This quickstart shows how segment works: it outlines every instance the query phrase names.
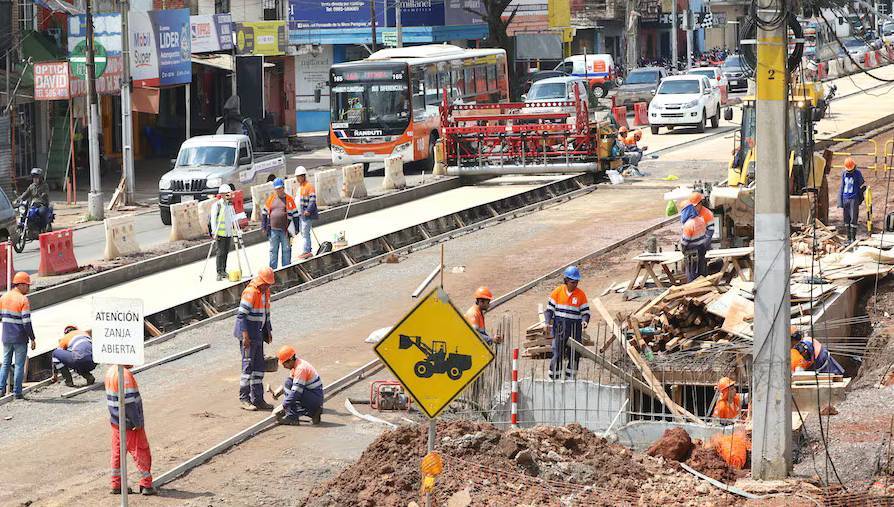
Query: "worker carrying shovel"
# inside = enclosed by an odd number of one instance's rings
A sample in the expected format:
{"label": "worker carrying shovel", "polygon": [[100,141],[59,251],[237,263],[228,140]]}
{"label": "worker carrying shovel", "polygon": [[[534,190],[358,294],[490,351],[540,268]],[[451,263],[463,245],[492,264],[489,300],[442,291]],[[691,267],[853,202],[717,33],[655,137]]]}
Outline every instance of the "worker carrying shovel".
{"label": "worker carrying shovel", "polygon": [[[569,338],[582,343],[582,334],[590,319],[590,311],[586,294],[578,286],[581,276],[579,269],[575,266],[570,266],[563,271],[563,284],[553,290],[549,297],[545,314],[546,328],[547,335],[552,336],[552,358],[550,364],[550,377],[555,380],[560,378],[575,379],[578,368],[580,357],[568,343]],[[566,363],[563,370],[563,362]]]}
{"label": "worker carrying shovel", "polygon": [[310,417],[313,424],[320,424],[324,398],[322,381],[315,368],[307,361],[297,357],[295,349],[288,345],[279,348],[278,355],[280,364],[286,369],[290,370],[289,376],[285,380],[283,389],[285,396],[281,410],[276,411],[277,420],[282,424],[289,425],[299,425],[299,417],[303,416]]}
{"label": "worker carrying shovel", "polygon": [[240,346],[242,359],[239,395],[242,409],[250,411],[270,410],[274,407],[264,401],[263,379],[265,370],[264,343],[272,343],[272,330],[270,318],[270,286],[275,282],[274,271],[268,266],[264,266],[243,291],[237,312],[234,336],[241,339]]}

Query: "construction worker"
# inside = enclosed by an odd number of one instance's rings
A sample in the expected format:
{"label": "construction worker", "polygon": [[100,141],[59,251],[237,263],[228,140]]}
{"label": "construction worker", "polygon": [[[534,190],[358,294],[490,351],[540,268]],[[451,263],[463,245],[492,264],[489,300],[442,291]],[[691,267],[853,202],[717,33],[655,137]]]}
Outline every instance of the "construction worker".
{"label": "construction worker", "polygon": [[64,336],[60,339],[58,348],[52,352],[53,376],[53,381],[56,382],[60,373],[66,386],[73,388],[74,384],[70,370],[74,370],[86,380],[88,386],[95,383],[95,379],[91,373],[97,366],[93,360],[92,351],[92,336],[90,330],[82,331],[75,326],[69,325],[64,328]]}
{"label": "construction worker", "polygon": [[237,312],[234,336],[241,339],[242,368],[240,382],[239,396],[242,409],[250,411],[269,410],[274,407],[264,401],[263,382],[265,368],[263,344],[272,342],[272,329],[270,319],[270,287],[275,281],[273,269],[269,267],[263,267],[242,293],[240,305]]}
{"label": "construction worker", "polygon": [[489,345],[502,342],[502,336],[498,335],[493,338],[491,338],[486,329],[484,314],[488,311],[493,295],[488,287],[482,286],[477,289],[474,294],[475,302],[465,313],[465,317],[467,321]]}
{"label": "construction worker", "polygon": [[[587,327],[590,319],[590,311],[586,294],[578,286],[581,276],[579,269],[575,266],[568,266],[563,273],[563,284],[553,290],[549,297],[545,314],[546,330],[548,335],[553,336],[552,351],[552,358],[550,364],[550,375],[552,379],[564,378],[575,379],[580,358],[567,341],[571,339],[581,342],[583,330]],[[567,362],[562,373],[563,358]]]}
{"label": "construction worker", "polygon": [[227,279],[227,259],[231,246],[236,224],[236,213],[232,203],[232,186],[225,184],[219,187],[218,197],[212,205],[209,214],[208,233],[215,243],[217,281]]}
{"label": "construction worker", "polygon": [[735,388],[735,381],[727,377],[722,377],[717,383],[715,387],[718,394],[718,399],[715,405],[713,413],[713,417],[724,420],[720,422],[731,422],[738,419],[742,406],[742,401]]}
{"label": "construction worker", "polygon": [[299,186],[299,203],[300,207],[299,211],[300,231],[302,239],[302,253],[300,258],[305,259],[312,257],[312,246],[311,237],[312,221],[319,219],[319,214],[316,199],[316,193],[314,185],[307,180],[307,169],[303,166],[297,166],[295,173]]}
{"label": "construction worker", "polygon": [[837,375],[843,375],[845,371],[843,367],[832,357],[827,348],[817,340],[811,337],[805,336],[792,325],[791,332],[791,343],[792,351],[797,353],[800,357],[801,361],[797,361],[794,354],[791,355],[792,371],[812,371],[820,373],[829,373]]}
{"label": "construction worker", "polygon": [[299,229],[298,209],[292,196],[286,193],[284,182],[281,178],[276,178],[273,183],[274,192],[268,197],[262,210],[262,228],[269,238],[270,248],[269,266],[273,269],[277,269],[280,252],[283,268],[291,263],[291,251],[290,234],[288,229],[290,220],[292,222],[296,231]]}
{"label": "construction worker", "polygon": [[865,188],[865,181],[853,158],[847,157],[844,162],[845,169],[842,173],[842,177],[840,186],[838,199],[839,207],[843,209],[843,216],[849,244],[856,240],[859,217],[859,208],[863,201]]}
{"label": "construction worker", "polygon": [[[146,434],[143,407],[138,385],[134,376],[130,370],[131,366],[124,366],[126,444],[127,450],[134,460],[141,477],[139,481],[140,493],[147,496],[157,494],[157,490],[153,486],[151,471],[151,452]],[[105,388],[111,426],[111,494],[120,494],[122,486],[120,455],[119,402],[119,383],[118,368],[115,364],[107,369],[105,377]],[[126,486],[129,493],[130,488]]]}
{"label": "construction worker", "polygon": [[630,175],[636,176],[640,176],[643,174],[638,170],[638,165],[642,160],[644,152],[648,149],[647,146],[640,147],[638,144],[642,137],[642,132],[639,130],[635,130],[632,134],[623,139],[624,149],[624,158],[629,165],[633,166],[633,170]]}
{"label": "construction worker", "polygon": [[283,411],[277,413],[277,418],[281,424],[292,425],[299,425],[299,416],[309,416],[314,424],[320,423],[324,400],[323,385],[320,377],[315,368],[308,362],[297,357],[294,347],[286,345],[279,349],[278,354],[280,365],[291,371],[284,383],[284,392]]}
{"label": "construction worker", "polygon": [[24,272],[17,272],[12,279],[13,288],[0,297],[0,318],[2,324],[3,361],[0,370],[0,396],[5,395],[8,381],[8,376],[13,367],[14,357],[13,392],[15,399],[24,399],[22,388],[24,376],[24,366],[27,355],[26,344],[30,341],[32,351],[36,348],[36,339],[32,326],[30,312],[30,304],[27,297],[31,283],[30,276]]}
{"label": "construction worker", "polygon": [[705,221],[700,215],[690,200],[681,204],[680,220],[682,224],[681,243],[681,249],[684,255],[684,264],[686,268],[688,281],[692,281],[702,275],[706,274],[706,257],[707,248],[706,244],[711,240],[707,235],[707,227]]}

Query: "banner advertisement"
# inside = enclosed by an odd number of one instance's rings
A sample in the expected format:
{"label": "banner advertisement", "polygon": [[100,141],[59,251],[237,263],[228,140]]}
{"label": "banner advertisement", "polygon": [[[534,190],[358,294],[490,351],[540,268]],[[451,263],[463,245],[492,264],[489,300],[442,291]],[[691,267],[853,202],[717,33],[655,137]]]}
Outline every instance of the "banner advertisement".
{"label": "banner advertisement", "polygon": [[34,81],[34,100],[66,100],[70,97],[69,90],[69,84],[68,61],[49,61],[34,63],[33,67]]}
{"label": "banner advertisement", "polygon": [[[94,35],[94,40],[98,42],[106,49],[107,55],[120,55],[122,47],[121,36],[121,18],[119,13],[98,13],[93,15]],[[78,44],[86,39],[86,16],[82,14],[68,17],[68,52],[72,51]]]}
{"label": "banner advertisement", "polygon": [[332,45],[320,46],[320,51],[309,52],[295,57],[295,80],[296,108],[300,111],[329,111],[329,70],[334,62]]}
{"label": "banner advertisement", "polygon": [[202,15],[190,16],[191,50],[193,54],[232,50],[233,46],[232,35],[232,16],[228,14]]}
{"label": "banner advertisement", "polygon": [[192,81],[191,62],[191,35],[189,9],[178,9],[142,12],[131,11],[129,18],[129,29],[131,56],[130,64],[132,77],[135,86],[146,87],[168,86],[188,83]]}
{"label": "banner advertisement", "polygon": [[285,54],[287,43],[286,26],[284,21],[260,21],[256,22],[235,22],[236,40],[236,50],[238,55],[247,56],[273,56]]}
{"label": "banner advertisement", "polygon": [[[371,13],[369,0],[321,0],[317,2],[305,2],[301,0],[289,0],[289,30],[295,30],[309,28],[362,28],[369,27],[371,23]],[[377,26],[384,26],[384,0],[376,0],[376,18]]]}

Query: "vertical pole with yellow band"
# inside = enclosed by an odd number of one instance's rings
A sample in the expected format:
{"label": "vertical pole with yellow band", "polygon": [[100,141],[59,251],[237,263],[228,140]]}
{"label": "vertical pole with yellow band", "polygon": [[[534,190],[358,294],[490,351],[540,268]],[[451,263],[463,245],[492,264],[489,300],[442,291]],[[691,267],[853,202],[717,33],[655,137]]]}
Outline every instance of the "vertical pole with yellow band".
{"label": "vertical pole with yellow band", "polygon": [[790,126],[788,120],[787,30],[784,17],[780,13],[784,0],[774,0],[756,10],[760,21],[757,32],[756,99],[756,138],[755,149],[758,153],[755,170],[755,271],[756,289],[753,354],[754,360],[752,385],[753,405],[753,420],[752,476],[759,480],[784,479],[791,467],[791,430],[789,346],[790,304],[790,240],[787,130]]}

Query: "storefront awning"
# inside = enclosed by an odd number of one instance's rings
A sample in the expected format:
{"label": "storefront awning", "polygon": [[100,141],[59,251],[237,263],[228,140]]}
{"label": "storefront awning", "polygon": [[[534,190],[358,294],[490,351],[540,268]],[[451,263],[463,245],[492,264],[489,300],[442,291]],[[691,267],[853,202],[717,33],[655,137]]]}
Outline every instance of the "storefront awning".
{"label": "storefront awning", "polygon": [[[233,72],[233,55],[229,54],[194,54],[191,59],[193,64],[205,65],[224,70],[229,72]],[[275,67],[274,63],[264,62],[264,67],[266,68]]]}
{"label": "storefront awning", "polygon": [[[23,34],[21,44],[23,56],[26,60],[30,59],[32,63],[56,60],[62,57],[62,53],[52,40],[40,32],[28,31]],[[21,86],[32,88],[34,82],[32,65],[28,65],[24,71],[22,77]]]}

